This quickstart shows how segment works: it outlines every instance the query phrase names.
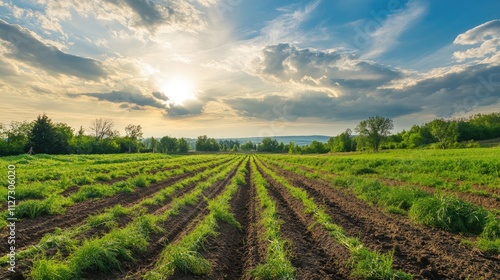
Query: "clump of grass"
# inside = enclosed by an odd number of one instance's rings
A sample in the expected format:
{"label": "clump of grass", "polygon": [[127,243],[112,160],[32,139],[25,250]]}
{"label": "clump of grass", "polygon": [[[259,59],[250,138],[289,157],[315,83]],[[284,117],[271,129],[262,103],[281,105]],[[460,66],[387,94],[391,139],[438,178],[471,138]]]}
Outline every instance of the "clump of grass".
{"label": "clump of grass", "polygon": [[87,175],[83,175],[83,176],[76,177],[72,179],[73,183],[77,185],[83,185],[90,184],[94,182],[93,178]]}
{"label": "clump of grass", "polygon": [[77,193],[73,194],[70,196],[72,200],[76,202],[80,202],[89,199],[95,198],[99,198],[112,195],[113,193],[112,189],[109,187],[110,186],[97,184],[98,185],[94,185],[82,186]]}
{"label": "clump of grass", "polygon": [[387,191],[384,191],[381,195],[380,202],[387,210],[391,207],[402,210],[407,211],[410,209],[415,201],[421,198],[428,197],[431,195],[419,189],[402,187],[403,188],[390,188],[386,187]]}
{"label": "clump of grass", "polygon": [[49,280],[60,280],[75,279],[76,277],[75,273],[68,266],[61,262],[50,260],[45,259],[42,259],[34,261],[32,269],[30,275],[32,279]]}
{"label": "clump of grass", "polygon": [[119,217],[127,215],[130,213],[130,209],[125,208],[121,205],[115,205],[115,206],[111,208],[104,213],[95,216],[91,215],[87,220],[87,224],[91,227],[96,227],[100,225],[105,225],[109,227],[113,227],[116,223],[117,222],[115,220]]}
{"label": "clump of grass", "polygon": [[149,186],[149,182],[146,177],[145,175],[140,175],[130,179],[130,185],[134,187],[147,187]]}
{"label": "clump of grass", "polygon": [[412,276],[400,270],[396,271],[392,270],[393,258],[393,251],[387,254],[381,254],[370,250],[364,247],[350,247],[351,254],[350,261],[353,268],[352,276],[364,279],[412,279]]}
{"label": "clump of grass", "polygon": [[107,174],[99,174],[95,176],[95,180],[103,182],[112,180],[111,176]]}
{"label": "clump of grass", "polygon": [[21,203],[16,207],[16,214],[18,218],[25,218],[27,217],[31,219],[44,215],[48,215],[59,214],[64,212],[64,207],[72,204],[72,201],[67,198],[58,195],[54,195],[44,200],[28,200]]}
{"label": "clump of grass", "polygon": [[374,174],[378,173],[375,169],[366,167],[361,167],[363,168],[358,168],[351,171],[351,174],[356,175]]}
{"label": "clump of grass", "polygon": [[463,201],[455,197],[438,195],[417,200],[409,210],[409,217],[414,220],[428,226],[440,228],[450,232],[470,234],[480,234],[483,230],[487,222],[488,212],[480,207],[468,202]]}
{"label": "clump of grass", "polygon": [[500,219],[496,218],[492,215],[490,215],[488,219],[488,221],[485,225],[482,234],[481,232],[481,237],[490,240],[500,239]]}

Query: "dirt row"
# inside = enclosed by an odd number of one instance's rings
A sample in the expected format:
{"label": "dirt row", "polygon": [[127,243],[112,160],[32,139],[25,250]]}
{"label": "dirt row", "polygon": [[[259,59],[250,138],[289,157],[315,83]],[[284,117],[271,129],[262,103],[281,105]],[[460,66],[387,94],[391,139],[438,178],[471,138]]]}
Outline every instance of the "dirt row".
{"label": "dirt row", "polygon": [[477,250],[462,245],[460,236],[455,235],[439,230],[413,224],[407,218],[382,212],[379,208],[370,205],[356,198],[353,194],[334,188],[320,180],[311,179],[292,172],[286,171],[275,166],[266,165],[291,182],[294,186],[305,189],[317,203],[325,206],[325,211],[332,217],[333,221],[342,227],[348,236],[358,236],[367,247],[383,252],[394,250],[394,263],[393,267],[415,275],[415,279],[493,279],[500,274],[500,257],[486,255]]}
{"label": "dirt row", "polygon": [[[97,214],[103,210],[118,204],[120,204],[126,207],[134,204],[142,200],[153,196],[158,192],[166,187],[195,174],[203,171],[211,167],[205,167],[197,170],[169,178],[166,180],[152,185],[146,188],[140,188],[136,189],[131,193],[119,193],[111,197],[107,197],[97,200],[90,200],[77,203],[67,208],[64,214],[49,216],[43,216],[33,219],[22,220],[17,223],[19,226],[16,232],[16,239],[19,240],[18,250],[22,250],[28,246],[35,244],[47,233],[53,231],[56,227],[64,229],[65,228],[77,226],[85,220],[88,216]],[[6,254],[8,251],[8,246],[0,246],[0,254]],[[0,238],[7,238],[5,235]],[[230,161],[228,160],[223,163]]]}

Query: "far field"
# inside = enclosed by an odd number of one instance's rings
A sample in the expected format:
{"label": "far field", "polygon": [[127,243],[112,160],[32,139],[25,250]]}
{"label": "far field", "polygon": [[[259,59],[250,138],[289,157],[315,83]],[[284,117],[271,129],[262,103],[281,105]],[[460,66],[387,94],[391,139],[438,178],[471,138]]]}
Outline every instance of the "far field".
{"label": "far field", "polygon": [[[413,279],[500,279],[500,148],[449,150],[411,150],[374,153],[348,153],[308,156],[280,154],[219,154],[171,156],[161,154],[32,156],[2,157],[0,163],[3,173],[0,199],[4,204],[1,228],[1,279]],[[9,217],[16,217],[15,240],[15,272],[8,271],[10,246],[7,242],[10,233],[5,220]],[[15,171],[15,192],[9,199],[8,186],[14,183],[7,175],[9,168]],[[17,206],[7,211],[7,200],[14,198]]]}

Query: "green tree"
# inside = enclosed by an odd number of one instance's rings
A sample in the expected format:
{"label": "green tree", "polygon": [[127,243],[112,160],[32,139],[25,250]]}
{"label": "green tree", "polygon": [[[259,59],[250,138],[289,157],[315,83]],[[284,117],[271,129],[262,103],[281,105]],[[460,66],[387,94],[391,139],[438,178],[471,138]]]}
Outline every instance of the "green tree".
{"label": "green tree", "polygon": [[56,132],[53,124],[46,114],[38,116],[34,123],[28,139],[27,148],[30,149],[32,148],[35,153],[49,154],[57,151],[56,140]]}
{"label": "green tree", "polygon": [[251,151],[256,149],[255,144],[253,142],[249,141],[245,143],[240,146],[241,150],[244,151]]}
{"label": "green tree", "polygon": [[188,142],[183,138],[179,138],[178,141],[177,145],[178,147],[178,152],[181,153],[188,153],[190,149],[190,146]]}
{"label": "green tree", "polygon": [[333,152],[348,152],[356,150],[355,143],[352,137],[352,133],[351,129],[347,129],[346,131],[333,138],[333,140],[330,144],[330,150]]}
{"label": "green tree", "polygon": [[176,138],[167,136],[165,136],[160,139],[160,145],[159,143],[160,150],[161,152],[169,154],[174,154],[178,152],[178,147],[177,145],[178,143]]}
{"label": "green tree", "polygon": [[373,116],[375,117],[370,117],[366,120],[361,121],[355,130],[360,136],[365,138],[368,144],[375,152],[378,151],[381,143],[390,133],[390,131],[394,128],[392,119],[387,118],[380,116]]}
{"label": "green tree", "polygon": [[449,120],[437,119],[430,123],[432,135],[438,140],[438,147],[444,149],[450,148],[454,146],[457,142],[458,136],[458,127],[457,122]]}
{"label": "green tree", "polygon": [[260,151],[267,152],[275,152],[278,150],[279,144],[276,139],[272,139],[269,137],[265,137],[267,138],[262,139],[261,143],[258,147],[259,152]]}

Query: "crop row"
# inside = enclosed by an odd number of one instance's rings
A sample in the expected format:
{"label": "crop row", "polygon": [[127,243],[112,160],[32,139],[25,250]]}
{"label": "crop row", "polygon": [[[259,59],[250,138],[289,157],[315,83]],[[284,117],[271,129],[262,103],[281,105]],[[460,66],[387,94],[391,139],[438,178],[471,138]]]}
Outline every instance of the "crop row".
{"label": "crop row", "polygon": [[[104,184],[91,184],[82,186],[74,193],[67,197],[59,193],[54,194],[42,200],[27,200],[19,202],[16,208],[16,214],[17,218],[28,218],[32,219],[44,215],[51,215],[63,213],[65,208],[75,203],[84,201],[90,199],[95,199],[112,196],[118,193],[128,193],[132,192],[137,188],[147,187],[151,183],[156,183],[176,175],[182,175],[182,174],[210,166],[221,162],[228,159],[223,157],[212,161],[205,161],[198,158],[183,160],[182,161],[189,164],[181,168],[175,169],[168,169],[164,171],[155,173],[154,175],[138,174],[121,181],[117,181],[110,185]],[[170,166],[176,166],[178,162],[172,162]]]}
{"label": "crop row", "polygon": [[[385,185],[377,179],[351,175],[337,176],[322,172],[320,177],[333,186],[349,190],[360,199],[381,207],[388,212],[407,216],[412,220],[427,226],[438,228],[454,233],[460,233],[468,235],[480,235],[474,244],[482,250],[496,253],[500,252],[500,219],[496,218],[495,214],[477,205],[460,199],[454,196],[445,195],[438,193],[433,194],[408,186],[398,187]],[[318,174],[304,169],[299,165],[294,165],[284,161],[277,161],[266,158],[268,162],[276,166],[310,178],[320,178]],[[315,170],[326,171],[320,167],[316,167]]]}
{"label": "crop row", "polygon": [[334,223],[331,218],[308,194],[304,189],[295,187],[286,179],[282,177],[261,162],[260,166],[263,172],[268,175],[277,183],[284,187],[292,196],[303,204],[305,214],[312,215],[316,223],[322,226],[336,242],[342,245],[350,251],[350,258],[349,262],[353,269],[352,276],[364,279],[411,279],[412,276],[402,271],[392,269],[393,258],[392,253],[384,254],[371,250],[364,246],[362,242],[357,238],[346,235],[341,226]]}
{"label": "crop row", "polygon": [[[168,220],[170,216],[175,215],[186,205],[192,205],[198,202],[203,191],[211,187],[218,181],[222,181],[238,162],[234,159],[230,165],[225,165],[223,170],[212,170],[211,174],[216,174],[197,184],[192,191],[174,199],[169,203],[159,209],[153,214],[146,214],[137,211],[140,206],[134,206],[134,213],[142,213],[138,215],[133,215],[131,222],[122,228],[115,228],[101,237],[74,241],[73,237],[61,234],[68,243],[64,242],[54,244],[58,250],[65,251],[68,256],[64,258],[57,254],[49,258],[35,258],[30,274],[33,278],[46,279],[69,279],[81,277],[90,271],[107,272],[120,268],[123,261],[134,261],[134,257],[148,249],[151,234],[169,230],[162,227],[163,223]],[[153,201],[161,201],[157,196]],[[58,247],[63,244],[62,248]],[[51,248],[43,248],[46,250]]]}
{"label": "crop row", "polygon": [[[209,168],[195,175],[182,180],[159,191],[153,196],[144,199],[138,203],[125,207],[119,204],[104,210],[99,214],[90,216],[80,225],[62,230],[57,230],[44,236],[37,244],[17,253],[17,259],[34,258],[39,255],[44,255],[45,251],[53,249],[67,251],[74,247],[78,242],[75,238],[86,234],[87,232],[97,228],[105,228],[112,229],[118,226],[117,220],[133,220],[146,213],[150,212],[147,207],[153,205],[159,207],[169,200],[176,200],[170,203],[179,203],[172,209],[176,209],[184,204],[185,200],[181,200],[180,204],[174,196],[179,191],[185,189],[193,185],[206,185],[205,180],[212,181],[216,179],[220,180],[226,170],[236,163],[236,158],[229,162],[221,164],[214,168]],[[0,262],[7,258],[3,257]],[[196,191],[194,195],[199,194]]]}

